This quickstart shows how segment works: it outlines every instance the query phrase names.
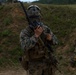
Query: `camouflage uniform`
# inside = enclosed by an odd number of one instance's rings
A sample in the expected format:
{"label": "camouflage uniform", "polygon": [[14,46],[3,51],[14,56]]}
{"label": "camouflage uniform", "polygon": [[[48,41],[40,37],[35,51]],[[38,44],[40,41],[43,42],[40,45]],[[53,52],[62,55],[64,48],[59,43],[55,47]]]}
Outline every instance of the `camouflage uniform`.
{"label": "camouflage uniform", "polygon": [[20,34],[20,38],[21,46],[24,51],[24,54],[22,58],[22,64],[24,68],[24,69],[29,71],[29,75],[54,75],[51,73],[55,73],[53,72],[54,70],[52,69],[54,69],[52,65],[50,63],[50,67],[48,64],[45,58],[43,57],[45,57],[47,53],[47,49],[46,49],[45,45],[42,44],[39,38],[43,41],[47,42],[46,41],[46,39],[45,35],[49,29],[50,32],[49,32],[52,36],[53,37],[51,42],[49,43],[52,44],[57,44],[58,42],[57,43],[57,38],[55,36],[47,26],[42,24],[43,30],[44,28],[42,35],[41,33],[40,37],[38,38],[36,38],[34,34],[34,31],[28,26],[27,25],[26,29],[22,30]]}

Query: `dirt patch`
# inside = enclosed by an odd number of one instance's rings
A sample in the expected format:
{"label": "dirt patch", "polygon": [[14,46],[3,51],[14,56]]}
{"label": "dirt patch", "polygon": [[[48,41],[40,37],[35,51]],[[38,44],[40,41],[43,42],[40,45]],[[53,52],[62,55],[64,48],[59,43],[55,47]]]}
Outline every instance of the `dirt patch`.
{"label": "dirt patch", "polygon": [[0,70],[0,75],[26,75],[26,71],[22,68],[14,70],[13,69],[11,70],[12,69],[6,70],[8,69],[1,71]]}

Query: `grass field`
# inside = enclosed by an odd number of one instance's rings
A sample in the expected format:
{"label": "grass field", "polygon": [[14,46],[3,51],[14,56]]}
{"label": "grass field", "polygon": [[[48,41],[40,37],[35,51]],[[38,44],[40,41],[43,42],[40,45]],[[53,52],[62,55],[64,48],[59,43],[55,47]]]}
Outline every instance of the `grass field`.
{"label": "grass field", "polygon": [[[72,55],[73,57],[73,52],[75,48],[74,45],[76,38],[76,5],[52,5],[36,4],[41,7],[41,9],[42,13],[41,13],[43,17],[42,18],[42,22],[43,20],[44,24],[49,26],[53,32],[58,38],[59,42],[59,45],[55,47],[56,51],[56,56],[59,61],[59,67],[63,73],[63,75],[76,75],[76,69],[71,68],[70,63],[69,64],[71,57]],[[24,29],[28,24],[27,19],[26,21],[25,15],[20,5],[21,4],[10,4],[6,5],[0,6],[0,67],[4,67],[4,68],[8,66],[18,66],[19,62],[19,58],[22,54],[23,53],[20,47],[19,36],[20,33],[22,29]],[[25,4],[25,7],[29,6],[29,4]]]}

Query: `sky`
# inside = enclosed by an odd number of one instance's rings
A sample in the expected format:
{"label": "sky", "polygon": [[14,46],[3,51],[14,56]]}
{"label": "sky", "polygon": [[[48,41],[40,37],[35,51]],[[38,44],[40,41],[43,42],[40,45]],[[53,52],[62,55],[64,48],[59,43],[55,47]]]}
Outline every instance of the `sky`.
{"label": "sky", "polygon": [[28,2],[37,1],[35,0],[20,0],[18,1]]}

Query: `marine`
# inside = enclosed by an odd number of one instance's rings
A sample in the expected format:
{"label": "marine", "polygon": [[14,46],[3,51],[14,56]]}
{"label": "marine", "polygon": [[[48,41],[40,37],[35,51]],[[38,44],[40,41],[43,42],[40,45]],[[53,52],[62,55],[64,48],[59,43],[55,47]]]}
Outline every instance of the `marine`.
{"label": "marine", "polygon": [[[20,35],[20,39],[21,47],[24,52],[23,57],[22,55],[21,63],[25,70],[27,71],[27,75],[54,75],[55,73],[55,66],[54,66],[50,63],[52,62],[51,59],[48,58],[51,56],[51,52],[50,54],[47,47],[46,47],[49,42],[50,46],[58,44],[58,42],[57,38],[53,33],[49,27],[42,23],[41,18],[41,9],[36,5],[30,5],[27,9],[27,13],[29,18],[31,22],[31,24],[26,27],[26,28],[21,31]],[[47,61],[49,60],[50,62]]]}

